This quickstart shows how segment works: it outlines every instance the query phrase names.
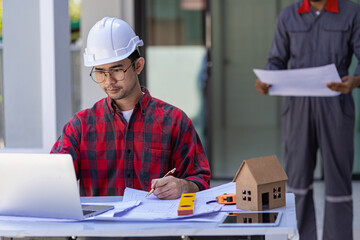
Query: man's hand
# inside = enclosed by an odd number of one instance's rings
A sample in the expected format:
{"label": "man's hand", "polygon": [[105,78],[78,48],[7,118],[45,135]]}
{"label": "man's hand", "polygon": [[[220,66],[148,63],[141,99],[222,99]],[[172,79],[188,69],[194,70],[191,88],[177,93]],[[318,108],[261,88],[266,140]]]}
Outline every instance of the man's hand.
{"label": "man's hand", "polygon": [[156,190],[152,193],[156,196],[161,199],[176,199],[180,197],[184,193],[191,193],[199,191],[199,190],[198,186],[194,183],[190,181],[183,179],[176,178],[172,176],[167,176],[167,177],[155,179],[152,180],[151,188]]}
{"label": "man's hand", "polygon": [[257,91],[257,92],[263,95],[269,94],[268,93],[268,91],[271,86],[271,85],[260,81],[260,79],[256,79],[255,83],[255,87]]}
{"label": "man's hand", "polygon": [[341,83],[335,82],[330,82],[325,85],[330,89],[334,91],[343,93],[345,94],[351,92],[352,90],[360,85],[360,75],[356,76],[351,76],[347,75],[349,76],[345,76],[340,80],[342,81]]}

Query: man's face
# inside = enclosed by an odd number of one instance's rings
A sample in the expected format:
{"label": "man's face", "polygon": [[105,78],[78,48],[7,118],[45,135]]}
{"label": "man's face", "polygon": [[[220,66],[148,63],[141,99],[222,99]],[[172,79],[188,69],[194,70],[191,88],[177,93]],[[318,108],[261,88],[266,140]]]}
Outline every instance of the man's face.
{"label": "man's face", "polygon": [[[132,63],[130,59],[127,58],[117,62],[96,66],[94,68],[95,71],[104,71],[106,76],[105,75],[105,80],[101,83],[99,83],[100,86],[111,99],[116,100],[120,100],[125,98],[131,95],[136,87],[139,87],[138,79],[133,67],[136,62]],[[122,79],[115,79],[116,72],[123,74],[124,78]],[[111,72],[111,74],[108,73]]]}

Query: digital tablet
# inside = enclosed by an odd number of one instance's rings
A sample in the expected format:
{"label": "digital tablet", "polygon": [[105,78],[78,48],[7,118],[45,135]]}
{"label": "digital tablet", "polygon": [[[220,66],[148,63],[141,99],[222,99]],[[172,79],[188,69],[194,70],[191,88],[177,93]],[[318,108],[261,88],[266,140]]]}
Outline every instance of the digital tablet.
{"label": "digital tablet", "polygon": [[218,226],[222,226],[227,227],[227,226],[232,227],[247,226],[245,227],[252,226],[256,227],[263,226],[277,226],[279,225],[282,213],[280,212],[230,212],[232,213],[227,213],[224,218]]}

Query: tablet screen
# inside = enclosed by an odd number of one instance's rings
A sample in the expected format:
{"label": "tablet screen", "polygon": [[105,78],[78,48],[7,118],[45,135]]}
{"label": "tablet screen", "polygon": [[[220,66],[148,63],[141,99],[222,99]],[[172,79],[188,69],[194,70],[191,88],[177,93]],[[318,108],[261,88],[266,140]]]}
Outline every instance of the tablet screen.
{"label": "tablet screen", "polygon": [[232,213],[228,213],[221,224],[223,226],[236,226],[240,225],[249,226],[253,225],[260,226],[274,226],[279,224],[280,220],[281,213],[279,212],[236,212]]}

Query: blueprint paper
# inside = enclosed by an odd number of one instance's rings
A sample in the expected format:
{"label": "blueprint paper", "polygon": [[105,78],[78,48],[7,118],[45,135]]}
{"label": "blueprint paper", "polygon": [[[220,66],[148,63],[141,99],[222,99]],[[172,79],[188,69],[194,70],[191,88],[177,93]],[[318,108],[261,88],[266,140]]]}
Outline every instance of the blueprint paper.
{"label": "blueprint paper", "polygon": [[[115,216],[117,214],[125,212],[131,210],[131,209],[140,205],[141,201],[139,201],[133,200],[135,201],[130,201],[124,202],[124,201],[111,204],[112,205],[114,205],[114,209],[110,210],[106,212],[87,219],[86,220],[96,219],[105,217],[107,218],[111,218]],[[105,203],[89,203],[92,205],[97,205],[95,204],[101,205],[105,205]]]}
{"label": "blueprint paper", "polygon": [[216,204],[218,205],[204,204],[202,197],[201,191],[196,193],[194,208],[194,214],[188,215],[178,216],[177,212],[180,201],[180,199],[168,200],[163,200],[158,198],[153,194],[145,198],[147,192],[130,188],[126,188],[124,192],[123,200],[124,202],[138,200],[142,202],[138,207],[134,208],[129,211],[117,214],[113,217],[121,221],[123,220],[130,221],[128,220],[141,221],[154,221],[167,220],[186,219],[189,221],[216,221],[216,222],[221,220],[221,214],[213,215],[212,217],[208,217],[209,214],[215,213],[220,211],[223,205]]}
{"label": "blueprint paper", "polygon": [[205,190],[197,192],[197,195],[202,202],[202,203],[206,203],[208,201],[215,200],[217,196],[224,194],[236,194],[236,183],[234,182],[230,182],[225,184],[224,184]]}
{"label": "blueprint paper", "polygon": [[253,70],[256,75],[262,82],[267,83],[273,85],[269,89],[269,95],[288,96],[297,96],[330,97],[339,95],[341,93],[333,91],[326,87],[326,84],[330,82],[341,82],[341,80],[334,64],[331,64],[319,67],[306,68],[287,70],[267,70],[255,69]]}

